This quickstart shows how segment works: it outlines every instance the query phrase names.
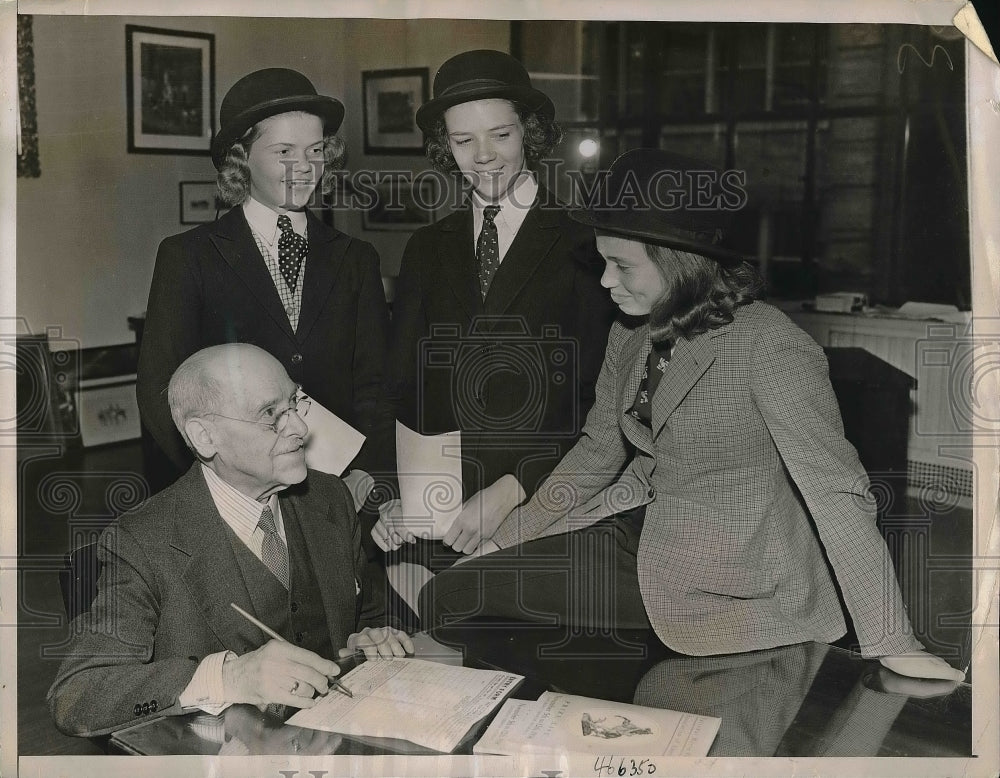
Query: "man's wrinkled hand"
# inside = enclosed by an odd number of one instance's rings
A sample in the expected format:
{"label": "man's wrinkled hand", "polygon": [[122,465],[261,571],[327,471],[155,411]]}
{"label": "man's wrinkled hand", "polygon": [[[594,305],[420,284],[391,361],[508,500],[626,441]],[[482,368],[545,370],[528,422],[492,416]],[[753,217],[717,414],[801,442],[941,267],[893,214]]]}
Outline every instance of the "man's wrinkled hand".
{"label": "man's wrinkled hand", "polygon": [[379,658],[405,657],[408,653],[412,654],[414,650],[412,641],[406,633],[391,627],[373,628],[369,627],[349,636],[346,648],[340,649],[339,653],[340,657],[347,657],[359,650],[364,652],[366,659],[371,660]]}
{"label": "man's wrinkled hand", "polygon": [[290,643],[277,640],[271,640],[262,647],[223,664],[222,669],[223,688],[226,701],[235,703],[266,704],[277,703],[299,708],[308,708],[315,704],[313,698],[316,693],[323,694],[329,689],[328,676],[339,675],[340,669],[334,662],[323,658],[313,652]]}

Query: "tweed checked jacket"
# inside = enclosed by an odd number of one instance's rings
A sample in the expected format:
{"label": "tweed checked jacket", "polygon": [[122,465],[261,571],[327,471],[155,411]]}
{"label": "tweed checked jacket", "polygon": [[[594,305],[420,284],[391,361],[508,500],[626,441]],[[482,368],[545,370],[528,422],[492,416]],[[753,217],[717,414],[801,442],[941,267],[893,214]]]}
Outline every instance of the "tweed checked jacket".
{"label": "tweed checked jacket", "polygon": [[[58,728],[67,734],[93,736],[125,727],[149,715],[177,715],[185,712],[177,701],[203,657],[228,649],[240,655],[264,645],[270,638],[229,607],[232,602],[254,615],[254,593],[248,590],[232,544],[242,543],[219,516],[198,463],[176,482],[119,519],[100,536],[98,555],[104,563],[93,608],[73,621],[69,651],[48,694],[49,709]],[[332,646],[343,647],[350,633],[385,623],[383,608],[373,593],[360,544],[360,528],[349,492],[338,478],[310,470],[307,480],[278,493],[283,520],[298,520],[321,595]]]}
{"label": "tweed checked jacket", "polygon": [[652,429],[629,415],[651,346],[648,325],[630,330],[618,322],[613,326],[594,404],[580,439],[530,501],[505,519],[492,539],[501,547],[578,528],[644,503],[648,504],[637,557],[638,578],[647,614],[660,639],[673,650],[698,655],[756,650],[810,640],[830,642],[845,633],[844,618],[823,550],[841,588],[865,656],[895,655],[921,647],[912,635],[884,541],[875,526],[875,505],[864,468],[845,437],[822,348],[778,310],[760,301],[737,309],[733,323],[677,343],[652,403]]}

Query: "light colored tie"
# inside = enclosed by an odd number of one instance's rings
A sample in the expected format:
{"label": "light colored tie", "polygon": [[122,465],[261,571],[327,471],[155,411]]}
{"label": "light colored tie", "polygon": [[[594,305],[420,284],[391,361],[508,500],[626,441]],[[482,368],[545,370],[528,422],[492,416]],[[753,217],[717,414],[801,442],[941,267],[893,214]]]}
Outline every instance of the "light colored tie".
{"label": "light colored tie", "polygon": [[287,215],[283,214],[277,218],[277,225],[281,231],[278,243],[278,257],[279,269],[289,288],[294,292],[296,288],[302,262],[308,254],[308,243],[307,239],[295,232],[290,219]]}
{"label": "light colored tie", "polygon": [[273,513],[269,506],[265,506],[258,524],[264,533],[262,548],[262,561],[280,581],[285,588],[289,589],[289,569],[286,546],[278,534]]}
{"label": "light colored tie", "polygon": [[484,221],[477,242],[476,252],[479,263],[479,277],[482,296],[485,300],[490,285],[500,263],[498,233],[494,220],[500,210],[500,206],[491,205],[485,207],[483,213]]}

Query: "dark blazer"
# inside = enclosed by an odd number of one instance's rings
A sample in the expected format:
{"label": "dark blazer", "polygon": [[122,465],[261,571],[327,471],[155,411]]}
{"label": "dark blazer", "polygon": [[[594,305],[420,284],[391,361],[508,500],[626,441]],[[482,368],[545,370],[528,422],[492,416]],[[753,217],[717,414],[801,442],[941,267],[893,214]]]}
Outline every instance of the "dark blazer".
{"label": "dark blazer", "polygon": [[[48,694],[49,709],[58,728],[69,735],[96,736],[127,726],[146,716],[181,714],[178,699],[205,655],[229,649],[240,655],[263,646],[269,638],[230,607],[231,602],[254,614],[254,607],[232,544],[240,542],[219,515],[198,464],[193,465],[182,478],[112,524],[100,537],[98,555],[104,564],[93,608],[73,621],[71,647]],[[310,470],[307,480],[278,494],[282,515],[297,519],[308,547],[333,647],[344,647],[351,632],[385,623],[381,601],[375,597],[360,543],[360,528],[349,492],[338,478]]]}
{"label": "dark blazer", "polygon": [[651,345],[648,325],[630,329],[617,323],[612,329],[595,403],[579,441],[530,501],[505,519],[492,538],[501,547],[586,526],[608,516],[647,503],[637,558],[638,579],[647,615],[662,643],[679,652],[696,655],[749,651],[806,641],[832,642],[845,633],[845,621],[830,571],[835,575],[866,657],[894,655],[921,648],[912,634],[887,549],[875,523],[875,506],[866,472],[845,435],[822,348],[775,307],[759,302],[736,309],[734,322],[677,343],[652,402],[652,429],[630,415]]}
{"label": "dark blazer", "polygon": [[[383,365],[388,316],[376,250],[369,244],[332,229],[308,211],[309,254],[303,278],[302,306],[297,330],[293,333],[277,291],[240,206],[213,222],[163,240],[159,248],[149,298],[138,369],[137,396],[143,423],[176,466],[186,468],[192,459],[171,419],[165,393],[171,374],[187,356],[204,347],[231,342],[245,342],[259,346],[278,358],[292,379],[301,384],[307,394],[368,436],[371,432]],[[363,467],[364,450],[355,463]]]}
{"label": "dark blazer", "polygon": [[[465,498],[507,473],[517,476],[528,494],[572,446],[594,400],[594,388],[615,309],[599,281],[604,265],[596,248],[592,229],[576,224],[543,188],[533,208],[529,211],[492,282],[485,303],[480,294],[471,205],[415,233],[406,246],[396,290],[381,424],[385,451],[394,451],[393,418],[425,434],[462,429],[463,474]],[[394,471],[394,456],[385,466]]]}

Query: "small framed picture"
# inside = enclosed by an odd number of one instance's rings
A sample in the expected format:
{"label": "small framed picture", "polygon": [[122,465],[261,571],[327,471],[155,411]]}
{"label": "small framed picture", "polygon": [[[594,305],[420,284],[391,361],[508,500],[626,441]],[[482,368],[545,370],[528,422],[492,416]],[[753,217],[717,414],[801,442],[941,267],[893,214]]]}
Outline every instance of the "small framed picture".
{"label": "small framed picture", "polygon": [[77,395],[79,428],[84,448],[124,441],[140,437],[141,432],[136,395],[136,376],[132,375],[85,381],[81,381]]}
{"label": "small framed picture", "polygon": [[415,120],[416,111],[428,98],[429,68],[408,68],[402,69],[367,71],[362,72],[363,93],[364,150],[366,154],[397,154],[418,155],[423,152],[423,135]]}
{"label": "small framed picture", "polygon": [[180,192],[180,224],[195,224],[215,221],[218,213],[227,207],[219,199],[216,183],[211,181],[184,181],[179,184]]}
{"label": "small framed picture", "polygon": [[214,35],[210,34],[126,25],[126,82],[128,137],[128,151],[134,153],[210,154],[210,145],[214,128]]}
{"label": "small framed picture", "polygon": [[362,211],[362,227],[370,231],[412,231],[433,222],[437,203],[437,182],[433,177],[413,182],[379,183],[375,185],[376,199],[370,208]]}

